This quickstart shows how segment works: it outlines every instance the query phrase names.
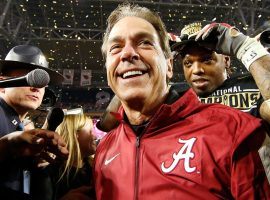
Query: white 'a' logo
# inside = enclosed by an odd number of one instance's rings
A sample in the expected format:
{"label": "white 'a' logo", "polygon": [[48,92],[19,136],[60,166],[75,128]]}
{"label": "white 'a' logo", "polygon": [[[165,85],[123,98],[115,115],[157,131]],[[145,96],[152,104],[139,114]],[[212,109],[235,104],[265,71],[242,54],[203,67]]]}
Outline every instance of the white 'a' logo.
{"label": "white 'a' logo", "polygon": [[194,153],[192,152],[191,151],[195,141],[196,141],[196,138],[192,138],[188,140],[183,140],[179,139],[179,143],[185,144],[181,147],[181,148],[178,153],[173,153],[173,159],[174,159],[172,163],[169,167],[165,167],[165,162],[162,163],[161,168],[164,173],[168,173],[172,171],[177,165],[182,158],[184,161],[184,168],[186,172],[194,172],[196,169],[196,167],[190,167],[190,159],[193,158],[194,158]]}

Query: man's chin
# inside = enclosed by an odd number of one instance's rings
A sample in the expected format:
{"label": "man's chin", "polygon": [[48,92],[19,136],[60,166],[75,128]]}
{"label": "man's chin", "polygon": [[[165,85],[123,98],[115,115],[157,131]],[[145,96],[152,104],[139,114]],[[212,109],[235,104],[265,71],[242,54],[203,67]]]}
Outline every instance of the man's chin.
{"label": "man's chin", "polygon": [[136,104],[141,101],[144,102],[144,99],[148,98],[147,97],[146,93],[144,92],[135,91],[130,93],[128,92],[123,94],[119,94],[118,96],[120,100],[129,104],[134,104],[134,103]]}
{"label": "man's chin", "polygon": [[25,110],[31,111],[35,110],[40,106],[36,105],[29,104],[22,106],[26,109]]}
{"label": "man's chin", "polygon": [[138,88],[123,88],[120,93],[119,91],[118,94],[119,98],[124,99],[130,99],[137,98],[143,96],[147,96],[148,92],[144,89],[146,88],[136,87]]}
{"label": "man's chin", "polygon": [[196,89],[195,92],[197,95],[197,96],[201,97],[205,97],[210,96],[208,95],[212,93],[206,90],[202,90]]}

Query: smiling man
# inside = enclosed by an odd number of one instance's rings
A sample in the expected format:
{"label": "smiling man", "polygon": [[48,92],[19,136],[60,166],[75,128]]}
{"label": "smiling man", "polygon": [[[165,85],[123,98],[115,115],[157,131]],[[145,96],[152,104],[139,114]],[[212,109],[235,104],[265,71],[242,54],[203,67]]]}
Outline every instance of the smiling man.
{"label": "smiling man", "polygon": [[108,23],[102,47],[102,51],[106,60],[106,64],[108,83],[121,102],[118,117],[121,123],[104,137],[98,146],[95,158],[94,171],[97,200],[145,199],[149,200],[164,199],[205,199],[209,200],[226,199],[270,199],[270,187],[257,151],[265,139],[265,133],[260,120],[234,109],[219,104],[202,104],[192,89],[177,92],[168,86],[168,82],[172,75],[172,59],[165,27],[158,15],[145,8],[134,5],[124,4],[112,12],[108,19]]}
{"label": "smiling man", "polygon": [[[145,23],[144,19],[132,17],[126,17],[118,23],[112,30],[108,39],[107,45],[108,49],[106,50],[107,58],[106,66],[109,85],[116,94],[118,94],[122,101],[124,107],[129,108],[128,111],[131,114],[130,123],[137,125],[149,120],[149,119],[153,114],[153,108],[159,107],[168,93],[168,86],[166,83],[166,79],[172,77],[172,67],[171,60],[166,58],[159,43],[159,37],[152,25]],[[137,28],[128,29],[124,26],[129,23],[134,25]],[[149,93],[151,90],[151,96],[149,99]]]}

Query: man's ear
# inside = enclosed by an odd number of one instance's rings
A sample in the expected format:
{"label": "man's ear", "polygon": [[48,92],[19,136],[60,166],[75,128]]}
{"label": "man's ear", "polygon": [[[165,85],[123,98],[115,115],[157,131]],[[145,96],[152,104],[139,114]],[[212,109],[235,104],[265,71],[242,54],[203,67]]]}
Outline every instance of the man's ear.
{"label": "man's ear", "polygon": [[223,59],[224,59],[225,68],[227,73],[227,77],[231,77],[230,76],[233,72],[232,73],[231,62],[230,56],[224,55]]}
{"label": "man's ear", "polygon": [[230,56],[224,55],[224,61],[227,67],[230,67],[231,63],[231,61]]}
{"label": "man's ear", "polygon": [[166,75],[167,75],[167,79],[171,79],[173,75],[173,60],[174,59],[170,58],[168,59],[167,60],[167,67],[168,67]]}

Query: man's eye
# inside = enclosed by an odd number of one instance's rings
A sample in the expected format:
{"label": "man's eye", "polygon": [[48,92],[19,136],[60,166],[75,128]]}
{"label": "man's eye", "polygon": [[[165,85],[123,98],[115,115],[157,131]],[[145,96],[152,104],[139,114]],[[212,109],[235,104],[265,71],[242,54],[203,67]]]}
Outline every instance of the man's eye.
{"label": "man's eye", "polygon": [[209,64],[213,61],[212,57],[205,57],[203,60],[204,63]]}
{"label": "man's eye", "polygon": [[142,40],[142,42],[141,40],[139,44],[142,45],[146,46],[147,44],[147,46],[150,45],[152,46],[152,43],[148,40]]}
{"label": "man's eye", "polygon": [[192,63],[188,61],[184,61],[183,63],[184,67],[188,67],[187,68],[191,67]]}
{"label": "man's eye", "polygon": [[116,49],[120,49],[120,45],[116,44],[117,45],[114,45],[110,47],[110,51],[108,52],[112,52],[112,53],[116,51],[118,50]]}

